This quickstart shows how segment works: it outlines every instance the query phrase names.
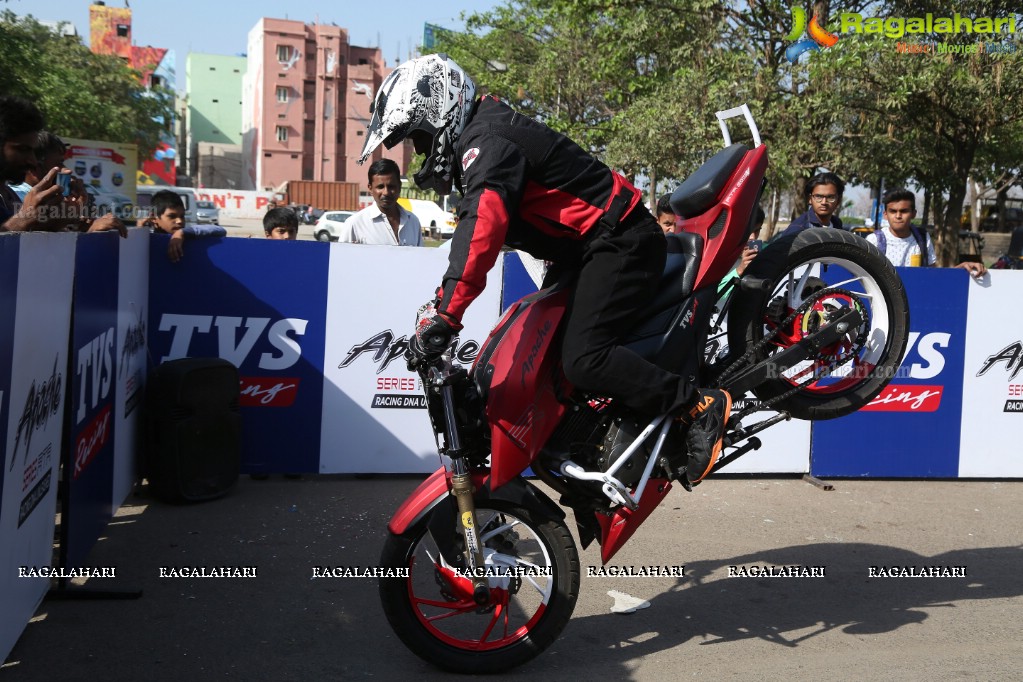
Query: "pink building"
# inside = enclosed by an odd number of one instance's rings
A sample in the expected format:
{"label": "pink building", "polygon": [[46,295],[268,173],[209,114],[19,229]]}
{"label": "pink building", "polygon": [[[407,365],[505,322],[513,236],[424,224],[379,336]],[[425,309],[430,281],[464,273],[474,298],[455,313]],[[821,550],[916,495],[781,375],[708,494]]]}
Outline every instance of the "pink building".
{"label": "pink building", "polygon": [[[263,18],[250,31],[248,39],[248,61],[243,87],[242,133],[243,137],[243,180],[250,189],[277,189],[290,180],[345,181],[366,185],[366,167],[356,163],[363,147],[372,99],[389,70],[378,48],[366,48],[349,45],[347,30],[333,25],[308,25],[298,21]],[[393,158],[405,174],[413,153],[410,143],[406,143],[391,150],[378,149],[372,159]]]}

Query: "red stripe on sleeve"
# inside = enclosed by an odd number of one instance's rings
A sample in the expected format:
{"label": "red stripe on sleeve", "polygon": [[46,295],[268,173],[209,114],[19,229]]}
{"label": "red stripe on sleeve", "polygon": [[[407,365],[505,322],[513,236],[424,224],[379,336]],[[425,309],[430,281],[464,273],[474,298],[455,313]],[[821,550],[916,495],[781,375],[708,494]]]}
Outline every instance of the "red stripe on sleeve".
{"label": "red stripe on sleeve", "polygon": [[470,304],[485,288],[487,275],[494,265],[504,243],[509,225],[508,213],[499,194],[491,189],[484,189],[478,202],[476,219],[465,265],[443,310],[447,314],[460,322],[465,311]]}

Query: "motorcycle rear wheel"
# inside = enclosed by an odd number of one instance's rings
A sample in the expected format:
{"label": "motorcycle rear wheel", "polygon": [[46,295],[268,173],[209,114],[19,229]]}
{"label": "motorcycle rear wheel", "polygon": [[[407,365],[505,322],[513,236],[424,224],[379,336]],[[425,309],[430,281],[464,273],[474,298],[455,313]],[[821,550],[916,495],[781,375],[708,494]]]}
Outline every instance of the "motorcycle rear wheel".
{"label": "motorcycle rear wheel", "polygon": [[[389,535],[379,564],[384,568],[408,569],[408,577],[381,578],[378,588],[385,613],[394,632],[413,653],[444,670],[462,673],[494,673],[507,670],[533,659],[557,638],[571,617],[578,596],[580,576],[578,554],[570,533],[563,523],[536,518],[527,510],[495,499],[477,503],[478,528],[488,570],[496,572],[505,567],[531,574],[520,577],[490,576],[491,601],[481,607],[472,602],[472,581],[455,573],[455,557],[443,556],[438,543],[432,536],[428,516],[402,535]],[[452,514],[449,522],[454,532],[459,520]],[[458,550],[464,546],[458,531]],[[439,505],[438,510],[451,510],[448,505]]]}
{"label": "motorcycle rear wheel", "polygon": [[830,228],[813,228],[771,242],[750,264],[745,275],[772,281],[773,292],[737,291],[728,318],[728,335],[732,358],[737,358],[780,326],[779,320],[788,316],[822,287],[835,288],[844,291],[814,305],[818,309],[782,330],[754,355],[759,362],[812,333],[815,314],[820,320],[836,308],[859,307],[866,317],[864,324],[840,343],[821,351],[824,355],[769,380],[752,390],[763,401],[780,397],[836,358],[847,358],[833,376],[819,379],[772,405],[773,409],[789,412],[794,418],[819,420],[837,418],[854,412],[872,401],[895,375],[906,349],[909,326],[908,302],[901,279],[886,257],[875,247],[856,235]]}

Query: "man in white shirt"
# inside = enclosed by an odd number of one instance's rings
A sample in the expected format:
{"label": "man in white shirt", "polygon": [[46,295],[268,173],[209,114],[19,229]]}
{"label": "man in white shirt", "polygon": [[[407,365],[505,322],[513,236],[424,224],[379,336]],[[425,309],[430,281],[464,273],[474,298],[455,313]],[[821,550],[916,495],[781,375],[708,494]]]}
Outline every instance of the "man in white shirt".
{"label": "man in white shirt", "polygon": [[[884,207],[884,215],[888,222],[888,226],[879,229],[866,237],[867,241],[877,246],[895,267],[920,266],[932,266],[936,264],[936,257],[933,243],[925,231],[910,222],[916,216],[915,205],[915,194],[903,188],[897,188],[886,193],[882,200]],[[982,263],[965,262],[957,266],[969,271],[975,278],[981,276],[987,271]]]}
{"label": "man in white shirt", "polygon": [[369,188],[375,203],[354,214],[345,221],[339,237],[339,242],[380,245],[423,246],[421,225],[417,217],[400,206],[397,202],[401,187],[399,166],[393,161],[388,159],[381,159],[371,165],[368,172]]}

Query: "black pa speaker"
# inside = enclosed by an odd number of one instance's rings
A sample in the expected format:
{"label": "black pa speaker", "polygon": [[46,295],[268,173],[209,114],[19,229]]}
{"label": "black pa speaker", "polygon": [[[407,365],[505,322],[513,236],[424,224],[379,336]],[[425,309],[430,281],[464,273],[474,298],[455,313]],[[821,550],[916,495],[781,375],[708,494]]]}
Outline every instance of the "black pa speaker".
{"label": "black pa speaker", "polygon": [[217,358],[186,358],[162,363],[150,379],[147,393],[150,437],[145,470],[152,492],[162,500],[173,502],[197,502],[221,497],[234,486],[238,479],[241,459],[241,424],[239,410],[239,375],[236,367],[228,361]]}

